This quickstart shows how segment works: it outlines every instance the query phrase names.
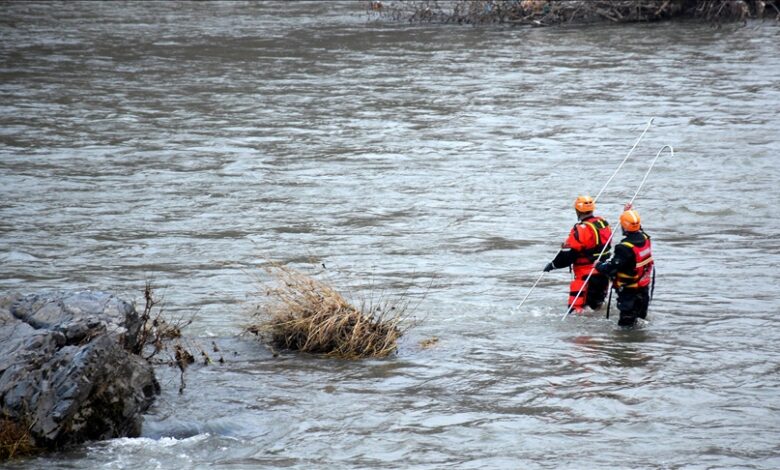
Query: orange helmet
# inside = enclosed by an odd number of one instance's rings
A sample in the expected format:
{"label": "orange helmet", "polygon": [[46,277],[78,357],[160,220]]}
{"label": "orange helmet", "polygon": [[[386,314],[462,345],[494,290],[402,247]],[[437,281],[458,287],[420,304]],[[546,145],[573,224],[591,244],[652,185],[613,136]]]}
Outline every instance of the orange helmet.
{"label": "orange helmet", "polygon": [[620,222],[623,229],[628,232],[634,232],[640,230],[641,226],[641,221],[639,213],[635,210],[631,209],[623,212],[620,217]]}
{"label": "orange helmet", "polygon": [[589,196],[585,195],[586,196],[579,196],[575,201],[574,206],[577,211],[582,213],[593,212],[595,209],[595,202],[593,198]]}

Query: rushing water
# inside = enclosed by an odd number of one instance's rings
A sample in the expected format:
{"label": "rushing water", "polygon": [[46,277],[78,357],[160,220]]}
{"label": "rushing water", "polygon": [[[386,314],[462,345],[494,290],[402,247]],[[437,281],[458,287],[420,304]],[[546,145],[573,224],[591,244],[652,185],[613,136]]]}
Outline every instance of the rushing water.
{"label": "rushing water", "polygon": [[[189,330],[211,352],[210,340],[228,341],[223,364],[191,367],[181,397],[176,371],[160,370],[165,391],[146,420],[143,437],[100,442],[9,464],[10,468],[775,468],[780,467],[780,340],[778,328],[780,161],[780,61],[777,23],[715,26],[679,23],[546,29],[388,24],[368,22],[361,3],[125,3],[69,2],[56,4],[2,3],[0,18],[0,286],[3,293],[63,289],[103,289],[137,300],[147,279],[164,295],[169,314],[196,317]],[[561,320],[570,275],[562,270],[546,275],[522,308],[516,308],[575,220],[571,203],[580,192],[598,193],[652,116],[656,123],[599,201],[599,212],[614,222],[661,145],[673,145],[675,156],[662,155],[637,200],[646,230],[654,237],[658,276],[650,322],[633,331],[622,331],[601,312]],[[332,282],[355,298],[403,297],[411,301],[419,325],[407,332],[395,358],[350,363],[288,354],[275,357],[241,333],[268,277],[261,266],[270,260],[284,262]],[[420,348],[421,339],[439,337],[433,349]]]}

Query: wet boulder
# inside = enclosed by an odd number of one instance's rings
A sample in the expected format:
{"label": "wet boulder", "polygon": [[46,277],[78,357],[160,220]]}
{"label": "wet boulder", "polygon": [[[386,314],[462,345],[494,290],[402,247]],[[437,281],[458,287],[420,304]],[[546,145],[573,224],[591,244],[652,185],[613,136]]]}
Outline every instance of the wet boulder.
{"label": "wet boulder", "polygon": [[143,412],[149,409],[160,389],[151,365],[134,352],[143,349],[138,343],[144,321],[132,305],[108,293],[96,292],[80,292],[0,297],[0,417],[27,427],[36,446],[52,447],[79,442],[140,434]]}

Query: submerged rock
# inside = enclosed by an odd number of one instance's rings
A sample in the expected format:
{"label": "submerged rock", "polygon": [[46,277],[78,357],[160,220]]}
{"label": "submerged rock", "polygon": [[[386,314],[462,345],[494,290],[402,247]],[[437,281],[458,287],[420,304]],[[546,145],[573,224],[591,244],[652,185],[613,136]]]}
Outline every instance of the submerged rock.
{"label": "submerged rock", "polygon": [[139,332],[143,325],[143,320],[132,305],[108,293],[96,292],[81,292],[23,296],[17,295],[0,298],[0,416],[27,426],[36,446],[51,447],[91,440],[140,435],[143,413],[150,407],[160,390],[151,364],[131,351],[139,351]]}

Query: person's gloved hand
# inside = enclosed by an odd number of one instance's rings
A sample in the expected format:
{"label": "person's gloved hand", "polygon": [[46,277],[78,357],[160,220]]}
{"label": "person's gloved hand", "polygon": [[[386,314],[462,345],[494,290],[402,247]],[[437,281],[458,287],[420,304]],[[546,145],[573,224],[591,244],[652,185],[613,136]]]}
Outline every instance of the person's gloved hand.
{"label": "person's gloved hand", "polygon": [[607,273],[608,269],[608,262],[600,262],[595,265],[595,269],[601,273]]}
{"label": "person's gloved hand", "polygon": [[554,263],[550,262],[544,267],[544,272],[548,272],[553,270],[554,269],[555,269],[553,264]]}

